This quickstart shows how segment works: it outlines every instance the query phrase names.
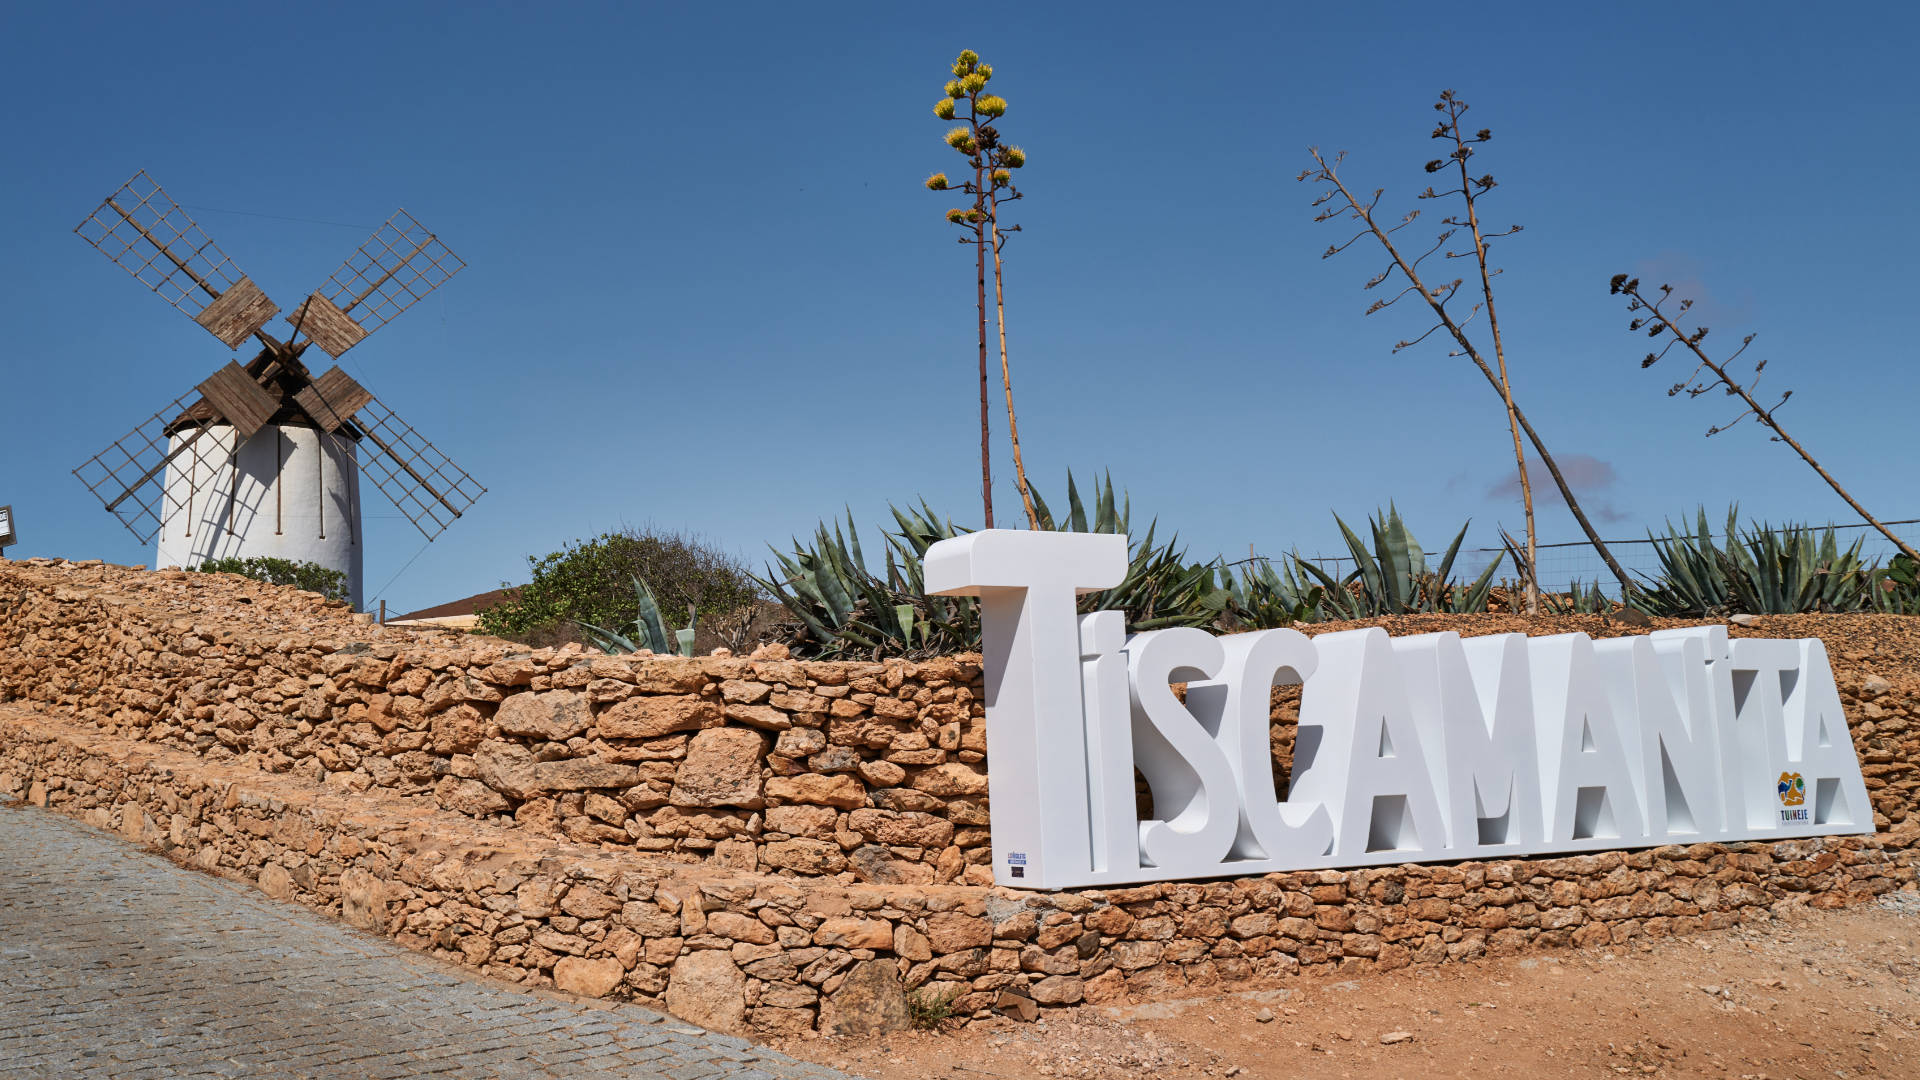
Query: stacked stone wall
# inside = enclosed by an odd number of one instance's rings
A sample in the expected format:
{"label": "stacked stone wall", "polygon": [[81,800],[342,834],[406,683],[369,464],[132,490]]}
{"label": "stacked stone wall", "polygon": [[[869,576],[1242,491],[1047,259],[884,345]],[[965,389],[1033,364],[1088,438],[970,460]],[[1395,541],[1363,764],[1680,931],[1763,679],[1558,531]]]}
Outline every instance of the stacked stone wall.
{"label": "stacked stone wall", "polygon": [[[1548,948],[1627,943],[1766,919],[1779,904],[1845,905],[1914,883],[1915,685],[1841,668],[1841,683],[1882,830],[1881,836],[1682,846],[1566,857],[1273,874],[1236,880],[1034,894],[985,883],[985,768],[976,667],[970,657],[919,664],[815,664],[773,657],[618,660],[369,626],[310,597],[227,578],[91,566],[0,564],[0,794],[74,815],[205,869],[240,879],[501,978],[657,1004],[718,1028],[860,1034],[904,1025],[908,993],[948,1002],[957,1014],[1178,997],[1267,986],[1305,969],[1382,970]],[[825,739],[801,754],[779,749],[793,730]]]}
{"label": "stacked stone wall", "polygon": [[977,658],[875,663],[800,663],[776,646],[753,658],[612,657],[570,648],[529,650],[509,643],[370,625],[310,594],[261,586],[231,575],[130,571],[107,565],[0,564],[0,610],[10,613],[0,636],[0,697],[52,707],[108,732],[359,792],[383,790],[528,832],[755,870],[895,883],[989,882],[984,719]]}

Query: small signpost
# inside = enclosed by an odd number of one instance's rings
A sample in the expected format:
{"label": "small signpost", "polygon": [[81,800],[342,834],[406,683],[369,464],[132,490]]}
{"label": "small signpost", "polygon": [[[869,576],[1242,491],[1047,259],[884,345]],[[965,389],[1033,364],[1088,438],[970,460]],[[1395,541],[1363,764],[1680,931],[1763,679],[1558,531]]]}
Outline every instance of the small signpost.
{"label": "small signpost", "polygon": [[4,557],[4,550],[8,547],[17,543],[17,537],[14,530],[11,505],[0,506],[0,557]]}

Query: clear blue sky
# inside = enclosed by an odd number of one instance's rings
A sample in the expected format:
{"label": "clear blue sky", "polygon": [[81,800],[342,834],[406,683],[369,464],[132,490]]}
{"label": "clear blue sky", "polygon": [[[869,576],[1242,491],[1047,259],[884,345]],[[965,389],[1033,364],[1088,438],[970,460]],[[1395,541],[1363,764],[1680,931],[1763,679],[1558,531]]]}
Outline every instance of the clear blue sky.
{"label": "clear blue sky", "polygon": [[[1411,309],[1364,317],[1373,251],[1320,260],[1340,227],[1313,224],[1308,186],[1294,183],[1309,145],[1350,150],[1345,175],[1402,209],[1424,183],[1435,92],[1456,87],[1497,138],[1480,161],[1502,181],[1490,216],[1528,226],[1501,254],[1500,297],[1517,395],[1557,454],[1582,463],[1592,507],[1621,536],[1703,503],[1772,518],[1850,518],[1809,469],[1750,425],[1704,441],[1724,401],[1669,399],[1605,282],[1620,270],[1699,283],[1721,342],[1757,330],[1770,381],[1798,391],[1783,418],[1869,506],[1890,517],[1920,517],[1912,437],[1916,126],[1912,7],[1522,5],[1449,15],[1432,5],[1004,5],[980,32],[952,5],[11,5],[0,18],[0,236],[0,503],[13,503],[24,543],[8,553],[151,561],[68,471],[225,360],[224,349],[68,231],[135,169],[148,169],[273,297],[290,306],[399,205],[435,229],[471,268],[349,355],[346,367],[491,489],[383,594],[398,611],[521,579],[525,556],[628,523],[694,530],[751,559],[847,504],[862,526],[878,526],[888,500],[926,499],[965,523],[978,516],[971,266],[921,179],[956,162],[931,111],[954,52],[983,51],[1012,107],[1001,128],[1030,152],[1009,267],[1009,332],[1028,464],[1045,493],[1104,468],[1199,554],[1334,549],[1330,509],[1356,522],[1392,497],[1431,547],[1471,516],[1476,540],[1521,526],[1518,500],[1497,490],[1513,468],[1502,413],[1483,380],[1437,343],[1394,355],[1390,344],[1425,327]],[[405,521],[383,517],[368,527],[370,596],[421,548]],[[1005,448],[998,461],[1002,523],[1018,515]],[[1546,507],[1542,540],[1576,536],[1564,508]]]}

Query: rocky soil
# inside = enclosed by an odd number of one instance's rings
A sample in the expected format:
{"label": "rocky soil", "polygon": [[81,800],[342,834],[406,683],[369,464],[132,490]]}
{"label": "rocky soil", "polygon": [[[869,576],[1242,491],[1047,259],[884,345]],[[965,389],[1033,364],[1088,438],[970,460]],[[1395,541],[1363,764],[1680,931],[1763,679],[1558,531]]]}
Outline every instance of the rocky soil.
{"label": "rocky soil", "polygon": [[1053,1011],[1032,1025],[1003,1019],[937,1032],[915,1031],[872,1040],[786,1039],[783,1050],[877,1080],[1057,1077],[1090,1080],[1167,1080],[1206,1077],[1270,1080],[1298,1077],[1510,1076],[1778,1078],[1920,1076],[1920,894],[1901,891],[1869,906],[1838,912],[1782,909],[1770,924],[1620,948],[1481,961],[1345,979],[1335,975],[1302,976],[1285,989],[1122,1007]]}

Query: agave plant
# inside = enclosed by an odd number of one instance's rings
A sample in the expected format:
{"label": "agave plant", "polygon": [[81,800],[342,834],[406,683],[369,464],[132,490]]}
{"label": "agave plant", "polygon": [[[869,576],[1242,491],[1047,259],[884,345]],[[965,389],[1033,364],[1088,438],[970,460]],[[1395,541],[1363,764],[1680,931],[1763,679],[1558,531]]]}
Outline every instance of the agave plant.
{"label": "agave plant", "polygon": [[1224,599],[1223,621],[1228,628],[1250,630],[1284,627],[1297,622],[1313,622],[1321,619],[1325,588],[1303,579],[1291,561],[1281,561],[1277,569],[1273,559],[1251,561],[1237,578],[1230,567],[1223,565],[1219,568],[1220,588],[1217,595]]}
{"label": "agave plant", "polygon": [[1033,495],[1039,529],[1047,531],[1065,531],[1086,533],[1127,534],[1130,521],[1130,497],[1122,495],[1123,501],[1116,509],[1115,494],[1109,473],[1095,486],[1095,504],[1093,517],[1089,519],[1070,470],[1066,481],[1069,506],[1068,519],[1064,524],[1057,522],[1045,501],[1037,494]]}
{"label": "agave plant", "polygon": [[1727,579],[1726,568],[1702,508],[1698,511],[1696,532],[1687,534],[1668,522],[1666,538],[1656,538],[1649,531],[1649,539],[1662,565],[1662,574],[1647,581],[1651,589],[1636,594],[1632,603],[1650,615],[1677,616],[1718,614],[1730,611],[1732,591]]}
{"label": "agave plant", "polygon": [[656,600],[649,586],[636,575],[633,579],[636,602],[636,616],[623,632],[582,622],[575,623],[593,646],[609,653],[631,653],[646,650],[662,655],[677,653],[683,656],[692,656],[695,633],[695,615],[690,605],[688,627],[669,633],[664,623]]}
{"label": "agave plant", "polygon": [[849,511],[844,532],[836,521],[831,531],[822,522],[811,545],[794,541],[792,553],[773,551],[780,568],[759,581],[799,620],[803,630],[795,642],[824,657],[848,653],[875,656],[961,650],[978,646],[978,617],[971,604],[948,598],[924,596],[920,543],[926,545],[958,532],[935,517],[894,510],[913,524],[902,524],[904,537],[887,536],[884,577],[868,570],[857,528]]}
{"label": "agave plant", "polygon": [[1782,613],[1820,611],[1859,611],[1872,606],[1868,587],[1872,569],[1858,557],[1863,538],[1857,538],[1844,550],[1839,548],[1834,528],[1828,527],[1817,537],[1811,527],[1792,526],[1780,531],[1757,529],[1734,544],[1731,530],[1726,555],[1738,564],[1739,572],[1729,575],[1742,609],[1758,613]]}
{"label": "agave plant", "polygon": [[[1131,543],[1127,577],[1115,588],[1082,597],[1081,611],[1118,610],[1127,612],[1129,629],[1139,631],[1180,626],[1203,626],[1217,619],[1224,601],[1213,582],[1214,563],[1188,563],[1176,535],[1163,545],[1156,543],[1157,522],[1150,522],[1145,535]],[[1130,499],[1123,494],[1117,504],[1110,474],[1094,485],[1094,508],[1090,518],[1070,471],[1067,478],[1068,514],[1065,522],[1058,522],[1037,490],[1032,492],[1040,529],[1046,530],[1130,535]]]}
{"label": "agave plant", "polygon": [[1613,604],[1602,591],[1597,579],[1588,586],[1583,586],[1577,579],[1570,583],[1568,594],[1542,594],[1541,598],[1544,610],[1549,614],[1605,614],[1613,610]]}
{"label": "agave plant", "polygon": [[1504,556],[1494,558],[1471,585],[1461,586],[1450,581],[1454,561],[1469,526],[1463,524],[1436,567],[1429,571],[1424,551],[1391,504],[1385,513],[1369,518],[1373,544],[1371,550],[1336,513],[1336,520],[1357,566],[1352,573],[1338,580],[1316,564],[1295,556],[1296,566],[1319,581],[1324,589],[1323,604],[1330,618],[1356,619],[1399,614],[1444,612],[1459,613],[1485,611],[1493,576]]}
{"label": "agave plant", "polygon": [[1817,530],[1810,526],[1791,525],[1777,530],[1759,522],[1742,531],[1737,520],[1737,506],[1729,510],[1723,548],[1716,544],[1702,508],[1697,511],[1695,530],[1685,533],[1669,523],[1666,537],[1649,536],[1664,569],[1644,595],[1636,593],[1632,604],[1653,615],[1705,616],[1739,612],[1761,614],[1886,610],[1886,604],[1904,605],[1897,588],[1889,599],[1877,585],[1891,579],[1859,558],[1860,538],[1842,550],[1833,527]]}
{"label": "agave plant", "polygon": [[[795,541],[791,552],[774,551],[776,563],[760,581],[798,620],[794,644],[809,655],[911,656],[980,648],[978,608],[971,598],[928,597],[924,590],[923,560],[932,544],[970,531],[939,515],[924,500],[916,507],[890,507],[897,531],[885,533],[884,575],[869,570],[851,514],[844,527],[820,525],[810,545]],[[1130,540],[1129,573],[1118,587],[1081,598],[1082,610],[1124,609],[1132,630],[1209,624],[1220,614],[1210,563],[1188,564],[1176,539],[1160,544],[1151,523],[1143,537]],[[1128,535],[1130,526],[1130,501],[1116,497],[1110,475],[1094,486],[1091,512],[1069,473],[1066,518],[1058,520],[1037,491],[1032,492],[1041,529]]]}
{"label": "agave plant", "polygon": [[1888,567],[1873,571],[1873,579],[1868,590],[1875,610],[1890,614],[1920,614],[1920,564],[1903,553],[1894,557]]}

